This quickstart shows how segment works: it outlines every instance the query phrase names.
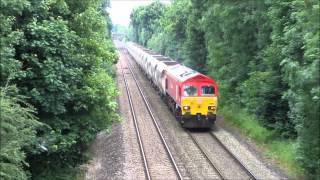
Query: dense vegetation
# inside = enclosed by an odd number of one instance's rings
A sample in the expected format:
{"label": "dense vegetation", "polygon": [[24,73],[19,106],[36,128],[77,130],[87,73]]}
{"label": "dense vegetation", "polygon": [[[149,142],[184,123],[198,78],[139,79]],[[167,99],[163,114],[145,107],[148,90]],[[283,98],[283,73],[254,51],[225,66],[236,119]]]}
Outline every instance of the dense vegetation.
{"label": "dense vegetation", "polygon": [[0,84],[1,92],[1,126],[0,179],[72,179],[76,172],[75,167],[85,159],[83,153],[87,145],[95,136],[97,132],[108,127],[117,117],[115,112],[116,106],[115,97],[117,93],[112,75],[112,65],[117,57],[110,36],[111,21],[104,9],[110,3],[106,0],[1,0],[0,24],[1,44],[1,80]]}
{"label": "dense vegetation", "polygon": [[279,1],[261,0],[240,1],[210,0],[174,0],[170,6],[163,5],[157,1],[146,7],[140,7],[132,11],[129,38],[134,41],[183,62],[197,70],[213,77],[218,81],[221,94],[219,103],[223,106],[230,106],[240,108],[250,114],[254,115],[264,127],[275,132],[279,137],[297,140],[297,159],[306,171],[307,176],[314,178],[320,178],[320,125],[319,116],[320,92],[319,59],[320,55],[319,44],[319,0],[313,0],[304,1],[298,0],[283,0]]}

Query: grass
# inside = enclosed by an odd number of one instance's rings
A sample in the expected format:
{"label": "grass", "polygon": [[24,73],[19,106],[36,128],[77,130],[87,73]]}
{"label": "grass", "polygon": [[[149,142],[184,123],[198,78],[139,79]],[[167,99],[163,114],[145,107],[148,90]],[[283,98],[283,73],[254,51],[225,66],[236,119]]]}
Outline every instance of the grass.
{"label": "grass", "polygon": [[266,156],[274,160],[283,168],[287,170],[290,176],[295,178],[303,176],[303,170],[298,164],[296,160],[295,140],[289,139],[282,139],[275,131],[269,130],[262,126],[259,122],[258,118],[253,115],[249,114],[245,111],[233,106],[225,106],[220,112],[223,116],[227,124],[231,125],[237,128],[242,133],[246,136],[255,141],[257,145],[261,147],[264,151]]}
{"label": "grass", "polygon": [[302,176],[303,172],[301,168],[302,167],[299,167],[295,158],[296,156],[297,158],[295,151],[295,141],[291,140],[274,140],[266,144],[267,152],[267,156],[274,159],[279,162],[280,166],[281,165],[290,171],[292,176]]}

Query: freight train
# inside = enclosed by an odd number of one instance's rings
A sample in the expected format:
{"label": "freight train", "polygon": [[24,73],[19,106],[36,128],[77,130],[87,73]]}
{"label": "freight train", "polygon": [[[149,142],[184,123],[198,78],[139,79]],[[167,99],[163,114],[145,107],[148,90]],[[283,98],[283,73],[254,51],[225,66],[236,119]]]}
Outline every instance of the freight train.
{"label": "freight train", "polygon": [[161,55],[132,42],[127,42],[126,45],[127,50],[150,81],[154,87],[158,90],[161,96],[182,126],[186,128],[211,128],[215,122],[218,102],[218,87],[215,80],[181,64],[168,57]]}

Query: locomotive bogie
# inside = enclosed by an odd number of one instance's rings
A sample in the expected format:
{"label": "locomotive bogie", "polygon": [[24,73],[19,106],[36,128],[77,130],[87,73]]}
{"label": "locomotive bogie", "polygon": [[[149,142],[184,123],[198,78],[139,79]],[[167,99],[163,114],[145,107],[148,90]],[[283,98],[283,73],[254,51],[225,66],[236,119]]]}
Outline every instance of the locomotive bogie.
{"label": "locomotive bogie", "polygon": [[216,114],[200,115],[201,114],[196,115],[192,115],[186,114],[181,117],[181,125],[185,128],[211,128],[214,123],[215,123],[216,119]]}

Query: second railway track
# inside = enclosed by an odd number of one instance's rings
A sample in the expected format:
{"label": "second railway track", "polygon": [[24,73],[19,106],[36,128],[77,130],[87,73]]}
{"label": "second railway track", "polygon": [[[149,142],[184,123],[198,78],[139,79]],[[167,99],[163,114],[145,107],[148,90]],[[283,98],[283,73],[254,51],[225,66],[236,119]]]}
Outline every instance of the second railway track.
{"label": "second railway track", "polygon": [[232,157],[242,168],[247,174],[250,178],[251,179],[255,180],[257,179],[253,173],[248,169],[244,163],[239,160],[236,155],[231,152],[220,140],[213,132],[209,132],[209,133],[221,146],[231,157],[232,155]]}
{"label": "second railway track", "polygon": [[[188,133],[191,138],[196,145],[201,151],[203,153],[207,160],[218,173],[221,179],[251,179],[255,180],[257,179],[251,171],[232,153],[216,136],[213,132],[196,132],[196,133],[188,131]],[[210,146],[211,143],[211,148]]]}
{"label": "second railway track", "polygon": [[[121,61],[122,72],[123,78],[125,82],[126,91],[128,96],[131,112],[133,118],[141,155],[144,164],[146,177],[148,179],[160,179],[171,175],[171,178],[182,179],[183,178],[168,145],[165,140],[160,129],[156,119],[153,114],[150,107],[149,103],[144,94],[130,66],[128,61],[125,69]],[[131,83],[136,85],[135,89],[135,93],[132,97],[133,90],[129,88],[129,82],[127,81],[128,77],[126,77],[129,73],[133,80]],[[143,122],[147,124],[152,121],[153,129],[151,129],[150,124],[148,126],[149,130],[145,130],[148,128],[142,126],[141,120],[143,116],[143,118],[148,118],[149,121]],[[145,106],[145,110],[143,111],[144,108],[137,104],[137,99],[135,102],[134,98],[139,98],[136,96],[140,96]],[[163,148],[166,152],[167,157],[164,157],[164,154],[157,154],[158,150]],[[151,131],[156,131],[157,135],[153,134],[152,136],[146,137],[146,132],[151,133],[156,133]],[[151,144],[155,143],[160,140],[154,140],[150,141],[150,139],[158,138],[159,136],[161,143]],[[163,145],[162,147],[152,150],[153,146],[159,146],[159,144]],[[147,112],[139,115],[139,113],[148,111]],[[167,167],[171,165],[171,170]],[[128,71],[125,73],[122,71],[124,70]],[[176,177],[172,176],[173,172]],[[169,160],[169,162],[166,161]],[[163,173],[160,172],[163,171]]]}

